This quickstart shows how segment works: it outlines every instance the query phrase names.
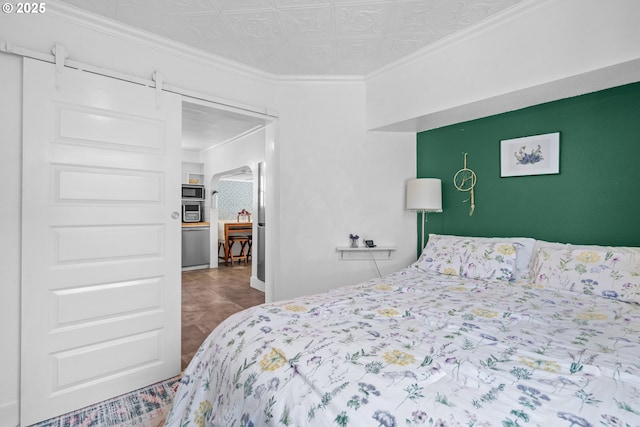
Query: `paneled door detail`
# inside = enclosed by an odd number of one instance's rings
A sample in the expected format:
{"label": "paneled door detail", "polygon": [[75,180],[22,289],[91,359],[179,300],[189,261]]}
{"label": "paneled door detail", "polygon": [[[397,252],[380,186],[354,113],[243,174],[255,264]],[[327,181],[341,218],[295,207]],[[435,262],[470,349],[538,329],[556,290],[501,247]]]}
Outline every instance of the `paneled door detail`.
{"label": "paneled door detail", "polygon": [[24,59],[23,147],[22,264],[21,425],[27,425],[80,408],[176,375],[180,369],[180,218],[179,214],[181,102],[180,96],[127,82],[29,59]]}

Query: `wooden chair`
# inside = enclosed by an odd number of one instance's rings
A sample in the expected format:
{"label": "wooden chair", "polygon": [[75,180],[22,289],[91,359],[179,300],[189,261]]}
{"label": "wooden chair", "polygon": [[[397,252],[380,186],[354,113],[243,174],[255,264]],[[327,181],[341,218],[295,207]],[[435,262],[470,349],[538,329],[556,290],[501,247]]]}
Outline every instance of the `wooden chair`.
{"label": "wooden chair", "polygon": [[[225,265],[227,265],[228,260],[226,256],[227,256],[225,240],[224,236],[219,236],[218,243],[218,258],[219,260],[223,260],[225,261]],[[221,253],[221,249],[222,251],[222,256]]]}
{"label": "wooden chair", "polygon": [[[248,260],[247,251],[247,247],[249,242],[249,238],[245,236],[235,236],[233,235],[229,237],[229,258],[232,266],[234,261],[243,262],[246,266]],[[233,254],[233,247],[235,243],[240,243],[240,252],[236,255]]]}

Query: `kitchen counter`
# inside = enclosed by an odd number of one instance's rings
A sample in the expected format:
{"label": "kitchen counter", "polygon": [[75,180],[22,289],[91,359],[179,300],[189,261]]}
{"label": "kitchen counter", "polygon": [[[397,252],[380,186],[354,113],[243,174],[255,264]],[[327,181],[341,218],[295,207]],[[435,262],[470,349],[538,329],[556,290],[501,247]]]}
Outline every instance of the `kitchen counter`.
{"label": "kitchen counter", "polygon": [[210,223],[208,222],[194,222],[192,223],[182,223],[182,227],[184,228],[193,227],[206,227],[210,226]]}

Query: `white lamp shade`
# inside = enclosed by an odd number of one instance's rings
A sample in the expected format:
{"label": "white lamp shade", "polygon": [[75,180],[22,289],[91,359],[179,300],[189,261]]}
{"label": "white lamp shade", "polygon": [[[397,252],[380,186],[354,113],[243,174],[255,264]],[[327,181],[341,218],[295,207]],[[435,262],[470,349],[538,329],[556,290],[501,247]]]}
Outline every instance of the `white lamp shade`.
{"label": "white lamp shade", "polygon": [[429,212],[442,212],[442,185],[440,179],[432,178],[420,178],[407,181],[406,192],[406,209],[411,210],[415,210]]}

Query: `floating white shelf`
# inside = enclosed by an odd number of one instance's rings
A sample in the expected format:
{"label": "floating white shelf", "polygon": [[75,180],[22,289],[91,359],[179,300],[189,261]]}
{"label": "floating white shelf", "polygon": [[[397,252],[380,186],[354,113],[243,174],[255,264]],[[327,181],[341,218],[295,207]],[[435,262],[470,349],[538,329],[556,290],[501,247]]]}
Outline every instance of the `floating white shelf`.
{"label": "floating white shelf", "polygon": [[356,248],[346,246],[342,247],[336,247],[336,250],[339,254],[339,260],[388,260],[392,259],[392,255],[396,248],[391,246],[377,246],[373,248],[363,247],[356,247]]}

